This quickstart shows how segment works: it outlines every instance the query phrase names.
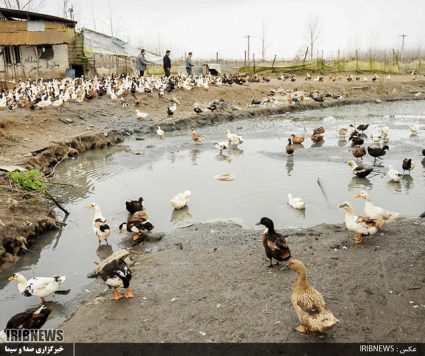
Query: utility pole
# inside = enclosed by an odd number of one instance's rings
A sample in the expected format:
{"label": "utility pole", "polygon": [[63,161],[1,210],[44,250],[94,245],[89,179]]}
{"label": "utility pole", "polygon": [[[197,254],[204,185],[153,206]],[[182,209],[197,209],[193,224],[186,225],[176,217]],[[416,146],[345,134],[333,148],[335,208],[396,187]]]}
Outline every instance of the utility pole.
{"label": "utility pole", "polygon": [[250,57],[250,39],[252,36],[250,35],[245,36],[247,39],[247,55],[248,63],[249,65]]}
{"label": "utility pole", "polygon": [[402,37],[402,42],[401,51],[400,58],[400,62],[403,62],[404,50],[404,45],[405,37],[409,36],[405,34],[403,34],[399,36]]}

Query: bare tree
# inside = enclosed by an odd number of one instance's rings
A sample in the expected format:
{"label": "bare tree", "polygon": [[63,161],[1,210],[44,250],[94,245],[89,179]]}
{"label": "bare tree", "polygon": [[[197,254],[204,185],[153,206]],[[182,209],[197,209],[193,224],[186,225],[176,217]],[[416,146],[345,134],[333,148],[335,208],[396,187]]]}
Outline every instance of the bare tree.
{"label": "bare tree", "polygon": [[321,32],[321,28],[320,24],[319,17],[318,15],[313,16],[312,14],[308,19],[306,25],[306,30],[307,40],[310,47],[309,49],[310,51],[310,59],[312,62],[313,58],[314,50],[315,46],[319,40],[320,38]]}
{"label": "bare tree", "polygon": [[39,11],[43,8],[45,1],[46,0],[2,0],[0,3],[1,4],[6,8],[30,11]]}

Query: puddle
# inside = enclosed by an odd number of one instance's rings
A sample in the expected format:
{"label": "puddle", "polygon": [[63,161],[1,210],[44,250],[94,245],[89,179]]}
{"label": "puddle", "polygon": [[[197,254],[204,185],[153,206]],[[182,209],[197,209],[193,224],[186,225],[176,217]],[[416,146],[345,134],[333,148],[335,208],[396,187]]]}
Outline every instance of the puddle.
{"label": "puddle", "polygon": [[[35,276],[67,275],[65,287],[71,289],[70,295],[54,297],[53,312],[45,327],[55,327],[96,289],[103,288],[102,283],[85,278],[104,251],[97,250],[97,241],[91,229],[93,211],[86,208],[89,202],[97,202],[113,228],[110,242],[114,250],[129,245],[129,236],[118,234],[118,225],[126,220],[125,200],[142,197],[156,231],[165,232],[197,222],[218,221],[232,221],[252,229],[263,215],[272,218],[278,228],[311,226],[322,223],[343,223],[343,213],[336,205],[346,200],[354,201],[353,196],[360,190],[369,191],[374,203],[407,216],[416,216],[425,210],[423,199],[425,191],[425,162],[420,155],[425,145],[425,130],[420,130],[418,136],[410,136],[409,125],[418,121],[425,126],[425,101],[415,101],[342,107],[301,112],[265,119],[252,119],[199,129],[208,139],[201,145],[193,145],[189,132],[176,132],[167,135],[165,141],[154,137],[143,140],[129,139],[122,145],[106,150],[90,152],[75,160],[66,162],[57,168],[55,181],[64,185],[58,185],[53,189],[71,213],[62,232],[46,233],[13,268],[0,273],[0,300],[2,307],[0,325],[4,325],[11,316],[37,304],[38,298],[25,298],[18,293],[16,282],[7,282],[7,276],[15,272],[21,272],[28,278]],[[400,170],[403,158],[413,158],[417,163],[411,177],[405,176],[400,183],[389,183],[384,168],[378,168],[366,179],[354,178],[346,162],[352,158],[351,146],[337,137],[337,128],[353,123],[370,123],[368,135],[384,125],[390,128],[390,150],[384,160],[386,168],[389,164]],[[294,157],[288,157],[284,151],[288,136],[292,133],[311,135],[312,128],[322,125],[326,128],[325,141],[322,146],[312,145],[309,138],[296,151]],[[225,140],[227,128],[245,137],[246,141],[239,149],[221,154],[213,147],[215,142]],[[174,212],[169,201],[176,194],[190,189],[192,195],[188,208]],[[287,203],[287,193],[302,197],[306,203],[306,211],[293,210]],[[229,172],[236,176],[232,182],[217,181],[212,177]],[[361,212],[363,202],[355,201],[356,212]],[[371,163],[370,156],[365,156],[366,163]]]}

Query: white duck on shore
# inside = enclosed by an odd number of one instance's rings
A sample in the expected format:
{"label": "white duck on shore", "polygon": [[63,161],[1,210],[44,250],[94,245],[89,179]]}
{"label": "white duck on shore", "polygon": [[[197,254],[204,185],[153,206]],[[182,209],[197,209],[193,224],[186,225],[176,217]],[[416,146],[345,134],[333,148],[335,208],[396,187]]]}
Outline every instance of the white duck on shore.
{"label": "white duck on shore", "polygon": [[360,198],[365,199],[365,203],[364,212],[365,216],[372,219],[381,219],[385,221],[385,223],[389,223],[396,219],[400,214],[396,212],[392,212],[384,209],[380,207],[374,205],[370,197],[366,192],[362,191],[354,196],[356,198]]}

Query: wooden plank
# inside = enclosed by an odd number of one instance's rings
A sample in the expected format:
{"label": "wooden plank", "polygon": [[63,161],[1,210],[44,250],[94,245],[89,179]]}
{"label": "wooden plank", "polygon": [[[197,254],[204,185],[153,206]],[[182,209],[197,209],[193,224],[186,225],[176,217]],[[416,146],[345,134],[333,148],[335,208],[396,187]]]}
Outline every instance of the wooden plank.
{"label": "wooden plank", "polygon": [[58,44],[71,43],[73,40],[73,34],[68,32],[61,32],[53,31],[49,30],[44,32],[16,32],[2,33],[0,30],[0,45],[4,45],[8,46],[15,45],[31,45],[54,44]]}
{"label": "wooden plank", "polygon": [[128,257],[130,253],[126,249],[122,249],[115,252],[104,260],[98,263],[95,267],[93,271],[94,272],[89,273],[88,276],[90,278],[96,277],[100,272],[104,266],[113,261],[113,260],[124,259]]}

